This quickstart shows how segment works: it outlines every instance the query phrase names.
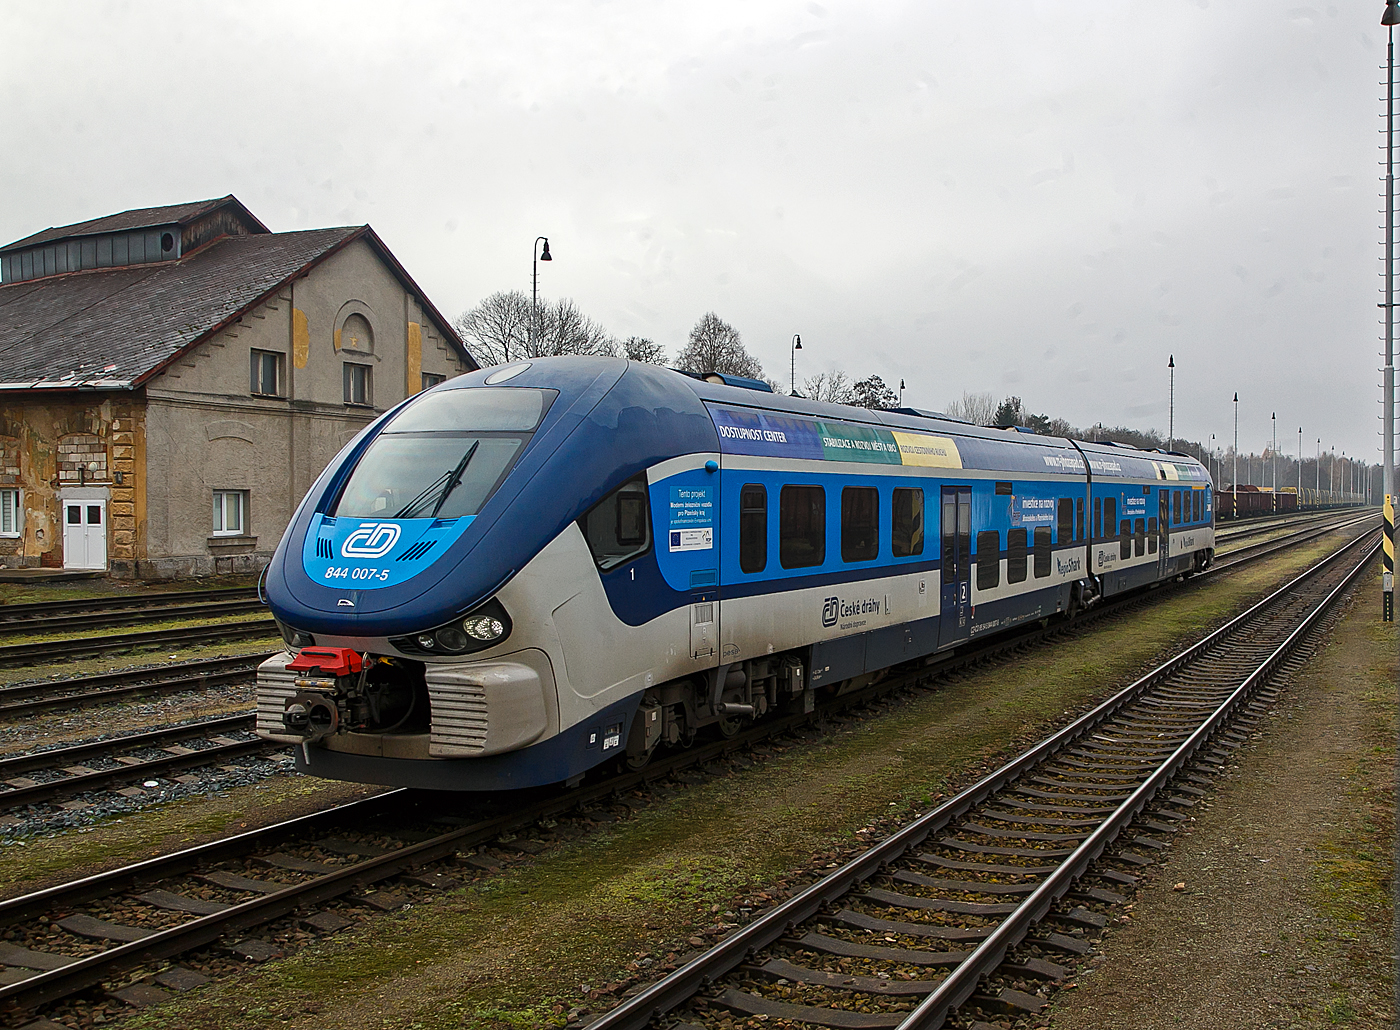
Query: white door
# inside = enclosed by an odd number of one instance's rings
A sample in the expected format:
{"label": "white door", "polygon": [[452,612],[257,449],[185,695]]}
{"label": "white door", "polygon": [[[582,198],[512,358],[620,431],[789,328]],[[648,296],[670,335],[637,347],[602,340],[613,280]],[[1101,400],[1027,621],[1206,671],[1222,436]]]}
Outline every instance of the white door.
{"label": "white door", "polygon": [[70,500],[64,502],[64,567],[72,569],[106,569],[106,502],[99,500]]}

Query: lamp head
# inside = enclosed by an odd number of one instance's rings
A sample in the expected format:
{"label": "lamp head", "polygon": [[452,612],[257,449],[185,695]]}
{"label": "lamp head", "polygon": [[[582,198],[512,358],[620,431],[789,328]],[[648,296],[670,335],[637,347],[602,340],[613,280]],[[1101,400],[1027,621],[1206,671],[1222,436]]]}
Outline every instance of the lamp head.
{"label": "lamp head", "polygon": [[539,259],[542,261],[551,261],[552,259],[549,248],[549,242],[547,238],[543,242],[543,249]]}
{"label": "lamp head", "polygon": [[1400,0],[1387,0],[1386,7],[1381,20],[1382,26],[1393,26],[1400,23],[1400,7],[1396,7]]}
{"label": "lamp head", "polygon": [[[1169,369],[1174,369],[1174,356],[1169,354]],[[1397,1],[1400,2],[1400,0]]]}
{"label": "lamp head", "polygon": [[802,349],[802,343],[801,345],[800,335],[794,333],[793,342],[793,350]]}

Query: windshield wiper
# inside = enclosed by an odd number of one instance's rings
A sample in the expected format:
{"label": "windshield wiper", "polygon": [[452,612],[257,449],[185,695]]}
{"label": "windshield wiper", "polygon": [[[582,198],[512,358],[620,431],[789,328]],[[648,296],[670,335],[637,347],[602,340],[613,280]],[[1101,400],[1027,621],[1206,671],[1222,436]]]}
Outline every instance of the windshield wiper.
{"label": "windshield wiper", "polygon": [[479,447],[480,439],[473,442],[456,467],[452,472],[448,482],[432,512],[432,517],[436,517],[452,492],[460,483],[464,471]]}
{"label": "windshield wiper", "polygon": [[430,516],[435,518],[449,495],[460,482],[462,474],[479,446],[480,440],[473,442],[455,468],[445,471],[437,477],[414,498],[390,518],[413,518],[440,489],[442,491]]}

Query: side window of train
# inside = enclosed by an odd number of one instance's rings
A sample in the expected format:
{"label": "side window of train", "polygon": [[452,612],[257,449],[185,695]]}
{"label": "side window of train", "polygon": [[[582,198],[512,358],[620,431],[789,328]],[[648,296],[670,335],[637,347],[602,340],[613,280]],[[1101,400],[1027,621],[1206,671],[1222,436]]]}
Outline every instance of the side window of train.
{"label": "side window of train", "polygon": [[[892,497],[891,526],[892,552],[894,557],[906,557],[923,554],[924,537],[924,493],[922,489],[895,488]],[[945,515],[945,534],[952,529],[951,520]]]}
{"label": "side window of train", "polygon": [[1033,541],[1034,565],[1034,577],[1043,578],[1050,576],[1052,561],[1052,544],[1051,529],[1047,527],[1037,527],[1034,531]]}
{"label": "side window of train", "polygon": [[765,487],[758,484],[747,484],[741,488],[740,501],[740,537],[739,558],[741,570],[746,573],[761,573],[766,567],[767,550],[767,496]]}
{"label": "side window of train", "polygon": [[651,547],[651,533],[646,476],[639,476],[626,483],[605,498],[578,521],[598,569],[606,571],[645,553]]}
{"label": "side window of train", "polygon": [[988,590],[1000,585],[1000,535],[998,530],[978,532],[976,539],[976,564],[977,568],[976,585],[979,590]]}
{"label": "side window of train", "polygon": [[1147,521],[1147,554],[1156,554],[1158,550],[1158,521],[1156,517],[1150,517]]}
{"label": "side window of train", "polygon": [[1103,498],[1103,528],[1102,533],[1104,539],[1110,539],[1114,537],[1117,524],[1117,510],[1115,498]]}
{"label": "side window of train", "polygon": [[1193,506],[1193,520],[1198,522],[1203,520],[1203,503],[1204,491],[1200,490],[1192,490]]}
{"label": "side window of train", "polygon": [[1135,556],[1143,556],[1146,552],[1146,524],[1144,519],[1136,519],[1134,525],[1134,552]]}
{"label": "side window of train", "polygon": [[1081,541],[1085,539],[1085,521],[1084,500],[1081,498],[1077,498],[1075,504],[1076,513],[1075,528],[1075,539]]}
{"label": "side window of train", "polygon": [[1013,528],[1008,531],[1007,554],[1007,583],[1017,583],[1025,581],[1027,577],[1027,530],[1023,528]]}
{"label": "side window of train", "polygon": [[869,561],[878,557],[879,545],[878,525],[879,493],[877,489],[864,487],[847,487],[842,490],[841,501],[841,556],[843,562]]}
{"label": "side window of train", "polygon": [[825,562],[826,534],[825,492],[821,486],[785,485],[780,491],[780,563],[783,568],[796,568],[818,566]]}
{"label": "side window of train", "polygon": [[1120,550],[1120,559],[1126,559],[1132,557],[1133,545],[1133,525],[1131,520],[1125,518],[1120,524],[1119,542]]}
{"label": "side window of train", "polygon": [[1181,491],[1177,490],[1172,492],[1172,525],[1180,525],[1182,521]]}
{"label": "side window of train", "polygon": [[1069,498],[1059,498],[1057,506],[1057,530],[1059,543],[1063,545],[1071,542],[1074,538],[1074,501]]}
{"label": "side window of train", "polygon": [[1096,540],[1101,539],[1103,535],[1102,507],[1103,503],[1102,498],[1095,498],[1093,504],[1093,526],[1091,535],[1091,539]]}

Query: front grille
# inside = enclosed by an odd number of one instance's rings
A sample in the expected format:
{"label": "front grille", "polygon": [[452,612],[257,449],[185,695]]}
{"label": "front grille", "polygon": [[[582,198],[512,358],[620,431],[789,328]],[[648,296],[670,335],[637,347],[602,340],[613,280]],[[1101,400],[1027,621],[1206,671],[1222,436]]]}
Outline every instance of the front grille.
{"label": "front grille", "polygon": [[287,672],[284,664],[291,659],[288,654],[279,654],[260,664],[257,674],[256,703],[256,729],[259,735],[266,738],[292,743],[300,743],[305,738],[286,734],[283,719],[286,702],[297,693],[296,674]]}
{"label": "front grille", "polygon": [[430,669],[427,683],[432,710],[430,754],[435,757],[469,756],[478,754],[484,749],[489,725],[485,685],[466,681],[460,674]]}

